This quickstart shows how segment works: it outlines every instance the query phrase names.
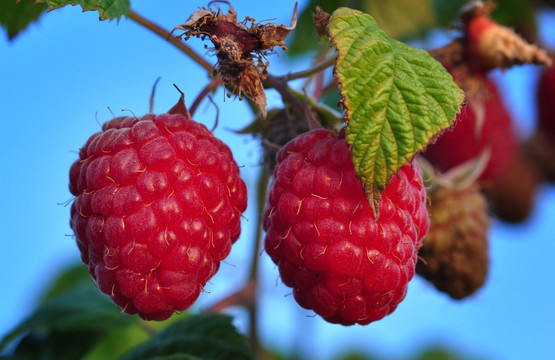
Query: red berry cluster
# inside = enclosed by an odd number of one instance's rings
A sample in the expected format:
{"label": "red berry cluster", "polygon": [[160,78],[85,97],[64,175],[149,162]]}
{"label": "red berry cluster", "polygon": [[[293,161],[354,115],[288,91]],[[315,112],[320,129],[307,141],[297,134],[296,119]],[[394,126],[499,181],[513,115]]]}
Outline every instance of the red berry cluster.
{"label": "red berry cluster", "polygon": [[104,124],[102,131],[92,135],[80,152],[79,159],[71,166],[69,191],[76,196],[71,208],[71,223],[82,258],[97,286],[128,314],[136,313],[146,320],[164,320],[174,312],[187,309],[195,302],[207,281],[214,275],[240,234],[240,218],[247,205],[247,190],[229,148],[202,125],[181,114],[147,115],[140,117],[118,117]]}
{"label": "red berry cluster", "polygon": [[318,129],[298,136],[279,151],[263,224],[266,231],[265,250],[278,266],[282,281],[293,290],[294,298],[302,307],[313,310],[327,321],[344,325],[365,324],[378,320],[391,313],[406,295],[408,282],[414,275],[418,249],[429,227],[429,219],[426,207],[426,194],[422,184],[421,171],[415,162],[405,165],[386,187],[379,205],[379,216],[377,220],[370,207],[360,180],[356,177],[349,150],[343,134],[337,136],[331,130]]}

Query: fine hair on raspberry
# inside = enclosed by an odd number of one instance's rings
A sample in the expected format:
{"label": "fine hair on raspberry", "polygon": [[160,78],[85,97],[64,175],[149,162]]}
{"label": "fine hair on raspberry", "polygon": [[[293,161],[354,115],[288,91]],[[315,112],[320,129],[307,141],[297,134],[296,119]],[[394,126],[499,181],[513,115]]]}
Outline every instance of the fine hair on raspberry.
{"label": "fine hair on raspberry", "polygon": [[165,320],[175,312],[188,309],[196,301],[208,280],[216,273],[222,260],[227,257],[241,230],[241,215],[247,204],[247,189],[230,149],[204,126],[179,113],[169,113],[160,115],[148,114],[142,117],[118,117],[104,124],[101,132],[93,134],[79,153],[79,158],[71,167],[69,188],[75,198],[71,207],[71,225],[81,254],[81,258],[99,289],[110,297],[126,314],[137,314],[145,320]]}
{"label": "fine hair on raspberry", "polygon": [[318,129],[300,135],[291,141],[278,152],[263,223],[266,232],[265,250],[277,266],[283,283],[292,288],[294,297],[301,307],[312,310],[329,322],[347,325],[359,324],[364,325],[380,319],[393,312],[406,295],[408,282],[413,278],[418,249],[429,227],[429,219],[426,207],[426,193],[423,186],[421,170],[415,161],[405,165],[391,179],[385,188],[378,208],[380,217],[376,220],[360,180],[356,177],[344,133],[337,135],[330,130]]}

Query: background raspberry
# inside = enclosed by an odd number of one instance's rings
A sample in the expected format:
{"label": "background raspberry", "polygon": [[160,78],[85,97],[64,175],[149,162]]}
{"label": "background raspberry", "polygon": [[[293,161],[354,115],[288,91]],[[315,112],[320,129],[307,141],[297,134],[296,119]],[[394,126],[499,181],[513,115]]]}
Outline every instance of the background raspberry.
{"label": "background raspberry", "polygon": [[265,250],[278,266],[281,278],[285,285],[292,287],[295,299],[302,307],[313,310],[329,322],[350,325],[355,323],[366,324],[378,320],[391,313],[406,295],[407,284],[414,274],[418,248],[429,227],[429,220],[426,208],[426,194],[422,184],[421,171],[416,163],[406,165],[388,184],[379,205],[380,218],[376,221],[360,182],[356,177],[347,145],[343,137],[337,137],[329,130],[319,129],[300,135],[279,151],[263,226],[266,231]]}
{"label": "background raspberry", "polygon": [[455,299],[463,299],[473,294],[485,284],[489,270],[489,241],[488,237],[490,221],[486,199],[477,186],[471,186],[459,188],[453,185],[451,187],[436,185],[429,194],[431,204],[429,210],[431,221],[429,232],[423,240],[423,244],[419,251],[420,260],[416,267],[416,272],[432,283],[438,290],[443,292]]}
{"label": "background raspberry", "polygon": [[457,116],[452,130],[447,130],[438,137],[435,143],[429,145],[423,155],[440,171],[445,172],[458,165],[476,158],[486,149],[490,149],[490,158],[480,178],[481,181],[491,181],[502,175],[508,169],[517,153],[518,149],[518,142],[511,118],[501,98],[495,83],[489,79],[485,79],[487,94],[484,105],[485,109],[485,118],[481,131],[477,135],[476,126],[476,116],[471,106],[467,105]]}
{"label": "background raspberry", "polygon": [[160,320],[168,318],[173,312],[187,309],[195,302],[206,283],[218,270],[220,262],[229,254],[232,244],[240,236],[240,214],[246,209],[247,191],[229,148],[202,125],[179,114],[148,115],[139,118],[131,117],[118,117],[104,124],[103,131],[93,134],[81,150],[79,158],[71,167],[69,189],[76,197],[71,208],[71,223],[82,258],[97,286],[128,314],[138,313],[143,319]]}

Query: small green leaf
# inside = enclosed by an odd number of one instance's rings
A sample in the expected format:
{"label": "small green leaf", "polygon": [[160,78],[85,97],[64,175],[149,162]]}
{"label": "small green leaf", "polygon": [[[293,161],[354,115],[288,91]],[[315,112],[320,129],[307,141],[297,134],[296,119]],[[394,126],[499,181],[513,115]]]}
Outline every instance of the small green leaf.
{"label": "small green leaf", "polygon": [[351,155],[357,176],[361,179],[371,206],[375,213],[383,190],[391,177],[420,151],[424,149],[432,138],[442,130],[451,126],[464,99],[464,94],[441,64],[432,58],[424,51],[416,49],[396,40],[389,38],[370,15],[346,8],[339,8],[332,14],[328,27],[329,34],[338,52],[335,70],[338,80],[347,120],[346,139],[351,148]]}
{"label": "small green leaf", "polygon": [[34,0],[22,0],[18,2],[15,0],[5,0],[0,2],[0,25],[6,29],[9,40],[13,40],[17,35],[28,27],[32,23],[38,20],[41,15],[48,9],[44,4],[35,4]]}
{"label": "small green leaf", "polygon": [[100,16],[100,20],[105,20],[107,19],[111,20],[116,19],[119,21],[122,15],[126,16],[129,14],[130,4],[129,0],[37,0],[37,3],[48,3],[49,11],[69,5],[75,6],[76,5],[80,5],[83,11],[98,11]]}
{"label": "small green leaf", "polygon": [[140,359],[144,360],[165,359],[188,359],[192,360],[209,359],[243,360],[254,359],[247,346],[245,337],[239,334],[231,322],[231,317],[222,315],[209,314],[203,315],[190,316],[169,326],[156,334],[147,342],[134,349],[121,359],[130,360]]}

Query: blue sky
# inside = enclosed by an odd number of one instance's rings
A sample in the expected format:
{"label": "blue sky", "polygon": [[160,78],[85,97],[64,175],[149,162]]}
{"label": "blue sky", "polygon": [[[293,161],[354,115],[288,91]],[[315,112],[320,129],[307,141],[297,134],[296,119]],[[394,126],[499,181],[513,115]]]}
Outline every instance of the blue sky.
{"label": "blue sky", "polygon": [[[63,205],[71,198],[67,186],[69,168],[78,150],[92,133],[100,129],[99,124],[120,113],[121,109],[130,109],[138,116],[148,112],[150,91],[155,79],[161,77],[156,94],[154,112],[166,112],[179,98],[172,84],[176,84],[186,93],[186,100],[189,105],[206,82],[205,72],[169,44],[130,21],[99,22],[96,13],[82,13],[76,6],[50,12],[10,44],[5,36],[0,37],[0,94],[3,116],[0,138],[0,196],[4,204],[0,208],[1,230],[0,252],[4,260],[0,269],[1,292],[0,337],[30,313],[40,293],[62,268],[80,259],[69,226],[69,207]],[[525,225],[511,226],[494,222],[491,231],[491,269],[487,284],[478,294],[463,302],[454,302],[417,277],[412,281],[406,299],[393,314],[374,324],[347,328],[326,323],[296,305],[288,289],[278,282],[277,270],[266,256],[262,255],[261,327],[264,344],[304,354],[314,348],[318,359],[328,359],[347,349],[358,349],[390,358],[401,358],[428,346],[441,345],[469,355],[490,359],[548,359],[555,354],[555,269],[552,256],[555,252],[555,185],[545,185],[539,191],[537,209]],[[243,102],[224,99],[221,90],[214,98],[220,109],[220,124],[216,132],[233,150],[248,186],[254,186],[259,170],[260,150],[258,144],[247,137],[235,135],[229,130],[243,128],[252,118]],[[242,236],[210,286],[211,294],[202,294],[197,309],[214,302],[242,284],[249,264],[255,219],[254,202],[251,197]],[[495,76],[505,87],[504,93],[519,127],[526,133],[532,131],[535,115],[532,106],[536,67],[520,67]],[[167,28],[180,24],[203,2],[166,1],[162,2],[132,1],[136,10]],[[240,19],[247,15],[260,19],[276,18],[275,22],[288,24],[294,2],[287,0],[274,7],[262,2],[234,1]],[[293,69],[302,69],[307,61],[292,62],[273,55],[270,71],[278,75]],[[195,119],[212,127],[216,111],[204,102]],[[553,32],[547,25],[541,28],[545,41],[554,47]],[[271,91],[268,95],[270,105],[279,103],[279,97]],[[201,53],[206,52],[198,39],[190,42]],[[541,17],[543,24],[554,23],[555,15]],[[244,313],[232,310],[242,328]]]}

